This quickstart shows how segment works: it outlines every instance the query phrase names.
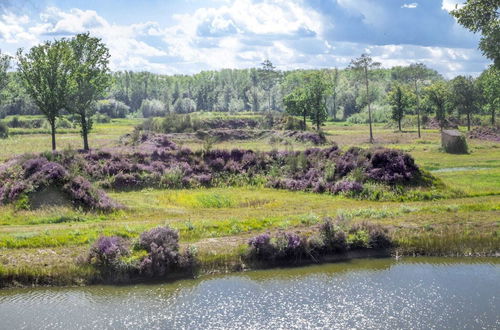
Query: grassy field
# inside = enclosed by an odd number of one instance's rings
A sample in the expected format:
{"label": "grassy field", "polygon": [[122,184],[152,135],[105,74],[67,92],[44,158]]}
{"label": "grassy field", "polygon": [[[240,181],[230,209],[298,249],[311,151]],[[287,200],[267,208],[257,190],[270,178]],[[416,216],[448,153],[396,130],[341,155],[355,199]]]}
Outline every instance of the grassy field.
{"label": "grassy field", "polygon": [[[134,238],[146,229],[166,224],[179,230],[182,244],[196,246],[200,252],[200,257],[207,270],[220,267],[238,258],[238,253],[249,237],[261,232],[283,230],[307,232],[326,216],[340,216],[351,222],[367,220],[388,226],[402,253],[425,253],[437,255],[490,255],[500,252],[500,144],[486,141],[469,141],[470,155],[452,155],[440,151],[440,133],[436,130],[423,130],[421,139],[412,131],[400,133],[381,125],[375,125],[374,133],[376,145],[402,149],[412,154],[418,165],[442,180],[450,191],[460,192],[454,198],[409,202],[377,202],[352,199],[337,196],[269,189],[262,187],[239,187],[184,190],[162,190],[150,189],[128,192],[110,192],[111,197],[125,205],[125,209],[109,214],[89,213],[68,208],[52,208],[33,211],[17,210],[12,206],[0,206],[0,276],[18,278],[33,276],[58,276],[72,278],[84,278],[93,272],[87,268],[76,264],[76,260],[86,253],[90,244],[100,235],[117,235]],[[0,160],[4,160],[16,154],[49,150],[50,136],[43,134],[16,134],[6,140],[0,140]],[[324,129],[329,141],[334,141],[344,148],[351,146],[369,146],[366,125],[348,125],[344,123],[328,123]],[[132,132],[137,120],[116,120],[108,124],[97,124],[90,140],[92,147],[113,147],[121,135]],[[312,146],[302,144],[278,145],[262,140],[218,142],[212,148],[248,148],[258,150],[285,149],[299,150]],[[79,148],[81,141],[79,134],[69,133],[58,135],[59,148]],[[194,149],[202,148],[202,141],[176,141]]]}

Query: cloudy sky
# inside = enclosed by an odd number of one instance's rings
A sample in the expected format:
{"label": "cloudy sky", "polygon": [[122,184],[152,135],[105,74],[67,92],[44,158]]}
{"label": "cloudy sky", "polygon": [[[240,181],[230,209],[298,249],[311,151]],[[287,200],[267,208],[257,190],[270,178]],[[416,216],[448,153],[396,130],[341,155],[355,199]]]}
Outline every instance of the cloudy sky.
{"label": "cloudy sky", "polygon": [[20,46],[26,49],[40,42],[88,31],[104,40],[110,49],[112,70],[150,71],[167,74],[192,73],[211,69],[256,67],[267,57],[280,69],[331,67],[346,67],[351,59],[367,52],[387,67],[421,61],[450,78],[459,74],[477,75],[490,63],[477,49],[479,37],[463,29],[449,13],[461,0],[299,0],[295,1],[267,0],[142,0],[0,0],[0,50],[13,55]]}

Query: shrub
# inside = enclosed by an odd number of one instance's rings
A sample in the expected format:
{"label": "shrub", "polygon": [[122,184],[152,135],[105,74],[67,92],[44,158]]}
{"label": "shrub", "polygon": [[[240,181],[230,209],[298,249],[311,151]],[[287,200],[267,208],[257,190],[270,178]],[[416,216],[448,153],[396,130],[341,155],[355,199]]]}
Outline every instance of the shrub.
{"label": "shrub", "polygon": [[249,253],[250,257],[259,260],[267,260],[271,259],[274,255],[275,251],[275,247],[271,243],[271,239],[270,235],[266,233],[267,234],[261,234],[255,237],[251,238],[248,242],[250,249]]}
{"label": "shrub", "polygon": [[387,149],[383,149],[375,152],[371,158],[370,163],[366,171],[368,177],[376,181],[377,181],[392,185],[400,183],[409,183],[416,180],[420,177],[420,172],[414,161],[414,159],[408,154],[398,150]]}
{"label": "shrub", "polygon": [[9,134],[9,129],[7,125],[3,122],[0,121],[0,139],[4,139],[8,138]]}
{"label": "shrub", "polygon": [[325,249],[330,252],[339,251],[345,251],[347,248],[346,236],[344,232],[340,228],[336,228],[331,218],[325,218],[323,223],[321,224],[319,229],[320,237],[322,238]]}
{"label": "shrub", "polygon": [[165,104],[161,101],[156,99],[144,99],[141,104],[139,110],[144,118],[154,117],[158,117],[166,115],[168,113],[168,109]]}
{"label": "shrub", "polygon": [[368,233],[368,239],[367,246],[362,246],[374,249],[382,249],[391,247],[393,244],[391,239],[389,236],[387,228],[382,227],[381,225],[375,224],[368,222],[362,222],[362,223],[354,225],[351,229],[350,233]]}
{"label": "shrub", "polygon": [[121,257],[129,255],[129,250],[123,238],[115,236],[101,236],[91,247],[89,255],[89,262],[101,270],[101,271],[108,272],[119,270],[122,266]]}
{"label": "shrub", "polygon": [[348,195],[354,195],[359,194],[362,190],[363,192],[363,186],[361,183],[354,181],[343,180],[338,182],[334,185],[332,189],[332,193],[337,194],[342,193]]}

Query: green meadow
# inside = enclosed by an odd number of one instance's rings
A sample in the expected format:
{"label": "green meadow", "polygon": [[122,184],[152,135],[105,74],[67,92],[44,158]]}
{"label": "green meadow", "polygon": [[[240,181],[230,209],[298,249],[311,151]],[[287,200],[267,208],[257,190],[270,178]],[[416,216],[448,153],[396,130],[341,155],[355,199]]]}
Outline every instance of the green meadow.
{"label": "green meadow", "polygon": [[[133,239],[145,230],[160,225],[167,225],[179,230],[182,246],[193,246],[198,250],[203,272],[225,269],[238,260],[240,253],[250,237],[262,232],[288,231],[307,232],[319,224],[324,217],[334,217],[346,222],[369,221],[387,226],[397,246],[397,253],[413,255],[493,255],[500,250],[500,144],[481,140],[468,140],[470,153],[466,155],[445,154],[440,147],[440,134],[438,130],[423,130],[420,140],[415,131],[398,132],[381,124],[376,124],[374,131],[375,145],[402,149],[414,157],[418,165],[442,181],[445,193],[427,193],[424,198],[417,198],[404,201],[370,201],[330,195],[272,189],[259,186],[246,186],[172,190],[148,189],[137,191],[107,191],[111,197],[124,205],[124,209],[110,213],[95,213],[63,207],[28,210],[17,209],[14,205],[0,206],[0,276],[7,279],[18,279],[59,278],[61,283],[76,283],[90,278],[94,271],[81,263],[91,244],[101,235],[116,235]],[[50,148],[49,136],[35,130],[31,132],[13,132],[7,140],[0,140],[0,160],[5,160],[17,154],[44,151]],[[369,147],[366,125],[329,122],[323,128],[329,142],[335,142],[344,149],[350,146]],[[118,144],[119,137],[132,131],[140,120],[124,119],[105,124],[97,124],[90,138],[91,148],[110,148]],[[313,146],[300,143],[278,144],[264,138],[255,140],[229,141],[214,144],[213,148],[246,148],[256,150],[285,149],[300,150]],[[69,131],[58,135],[58,146],[62,149],[80,148],[81,138],[78,133]],[[176,143],[195,149],[203,148],[203,140],[174,138]]]}

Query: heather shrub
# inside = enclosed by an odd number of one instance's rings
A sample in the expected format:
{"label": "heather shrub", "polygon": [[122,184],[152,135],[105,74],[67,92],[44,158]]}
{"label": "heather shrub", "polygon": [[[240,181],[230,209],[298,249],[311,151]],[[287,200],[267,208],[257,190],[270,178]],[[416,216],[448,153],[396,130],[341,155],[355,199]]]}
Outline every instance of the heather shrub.
{"label": "heather shrub", "polygon": [[337,194],[341,193],[346,195],[353,196],[357,195],[358,194],[362,191],[363,191],[363,186],[361,183],[353,181],[343,180],[342,181],[338,181],[333,187],[332,189],[332,193]]}
{"label": "heather shrub", "polygon": [[271,243],[271,239],[270,235],[266,233],[267,234],[261,234],[252,238],[247,242],[250,248],[248,254],[251,259],[262,260],[269,260],[273,258],[275,253],[275,246]]}
{"label": "heather shrub", "polygon": [[368,234],[368,238],[367,247],[375,249],[379,249],[388,248],[392,246],[393,244],[388,232],[387,228],[382,227],[381,225],[375,224],[368,222],[364,222],[357,224],[352,227],[350,233],[360,232],[364,232]]}
{"label": "heather shrub", "polygon": [[375,152],[371,158],[370,163],[366,171],[369,178],[373,179],[373,180],[393,185],[399,183],[409,183],[419,178],[420,173],[418,168],[415,163],[413,158],[408,154],[398,150],[387,149],[383,149]]}
{"label": "heather shrub", "polygon": [[124,239],[116,236],[101,236],[91,247],[88,258],[89,263],[106,273],[121,270],[124,265],[121,258],[129,255],[129,249]]}
{"label": "heather shrub", "polygon": [[307,240],[295,233],[286,233],[279,233],[275,239],[275,249],[276,253],[275,258],[279,260],[282,259],[288,260],[287,259],[299,258],[305,254],[306,248]]}
{"label": "heather shrub", "polygon": [[324,246],[323,246],[325,250],[329,252],[344,251],[347,249],[346,235],[340,228],[336,227],[334,223],[331,218],[325,218],[323,223],[320,225],[319,229],[320,237],[322,238]]}
{"label": "heather shrub", "polygon": [[182,271],[193,270],[197,263],[195,249],[188,248],[184,254],[179,253],[179,236],[177,231],[168,227],[158,227],[142,233],[137,244],[137,249],[142,249],[148,252],[147,256],[143,258],[139,265],[139,273],[149,277],[159,277],[164,276],[176,271]]}

